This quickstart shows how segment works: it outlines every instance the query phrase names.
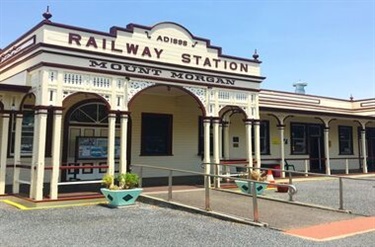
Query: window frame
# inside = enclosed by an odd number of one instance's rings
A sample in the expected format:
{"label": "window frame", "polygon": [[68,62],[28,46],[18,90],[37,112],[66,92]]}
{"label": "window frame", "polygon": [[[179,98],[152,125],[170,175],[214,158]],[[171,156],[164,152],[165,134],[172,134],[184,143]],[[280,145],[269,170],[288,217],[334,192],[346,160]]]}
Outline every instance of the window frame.
{"label": "window frame", "polygon": [[[304,155],[308,154],[308,147],[307,142],[308,138],[307,133],[308,124],[300,123],[290,123],[290,141],[291,139],[290,147],[291,155]],[[297,127],[297,126],[305,128],[303,130],[303,137],[294,137],[293,132],[293,127]],[[304,145],[304,150],[299,152],[295,151],[295,146],[294,144],[296,140],[301,140]]]}
{"label": "window frame", "polygon": [[[141,139],[140,152],[140,156],[172,156],[173,138],[173,114],[151,113],[141,113]],[[165,144],[165,150],[162,152],[152,152],[147,149],[150,147],[147,143],[147,139],[146,132],[154,131],[154,127],[148,124],[153,123],[158,118],[163,118],[164,123],[166,128],[164,131],[165,136],[161,136],[162,131],[161,133],[160,129],[153,134],[158,134],[160,135],[155,137],[163,137]],[[152,117],[155,119],[151,122]]]}
{"label": "window frame", "polygon": [[[352,155],[354,154],[353,149],[353,127],[351,126],[338,125],[338,131],[339,155]],[[342,139],[341,137],[344,133],[341,132],[345,130],[348,130],[348,135],[349,133],[348,139]],[[343,142],[347,142],[348,145],[347,146],[349,146],[349,151],[345,151],[343,150],[344,146],[346,148],[346,145],[343,144]]]}

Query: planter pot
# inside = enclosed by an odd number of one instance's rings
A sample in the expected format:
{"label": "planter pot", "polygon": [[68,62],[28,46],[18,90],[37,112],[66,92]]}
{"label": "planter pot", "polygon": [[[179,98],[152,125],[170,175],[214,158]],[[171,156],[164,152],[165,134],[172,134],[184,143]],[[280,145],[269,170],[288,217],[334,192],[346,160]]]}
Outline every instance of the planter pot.
{"label": "planter pot", "polygon": [[[285,193],[289,191],[288,190],[289,188],[285,186],[277,186],[277,192]],[[280,183],[283,184],[288,184],[286,183]]]}
{"label": "planter pot", "polygon": [[136,200],[140,194],[143,190],[142,188],[136,188],[124,190],[110,190],[106,188],[101,188],[101,191],[107,200],[110,207],[114,207],[125,206],[129,205],[134,204]]}
{"label": "planter pot", "polygon": [[[238,187],[241,191],[242,192],[247,194],[251,194],[252,192],[252,188],[253,182],[250,183],[250,189],[249,186],[249,182],[237,180],[235,180],[235,182]],[[255,183],[256,189],[256,194],[258,195],[262,194],[267,187],[267,184],[265,184]]]}

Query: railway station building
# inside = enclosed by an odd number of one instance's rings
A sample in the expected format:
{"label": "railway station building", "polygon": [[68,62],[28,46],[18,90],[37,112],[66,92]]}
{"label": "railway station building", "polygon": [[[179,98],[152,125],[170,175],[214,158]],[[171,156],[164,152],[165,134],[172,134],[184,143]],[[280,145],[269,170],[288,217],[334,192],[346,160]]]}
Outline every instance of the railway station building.
{"label": "railway station building", "polygon": [[[57,199],[60,186],[75,186],[73,182],[98,181],[106,173],[122,173],[132,169],[132,164],[142,164],[209,173],[213,172],[209,165],[202,167],[202,163],[228,164],[241,161],[252,167],[269,167],[281,169],[279,176],[285,177],[284,169],[291,169],[329,174],[337,172],[349,173],[354,172],[367,173],[375,170],[375,98],[356,100],[347,100],[310,95],[302,92],[303,83],[297,83],[297,92],[285,92],[261,89],[261,83],[266,79],[261,73],[261,60],[256,52],[249,58],[239,58],[223,54],[221,48],[211,44],[210,40],[198,37],[179,24],[168,22],[159,23],[151,27],[134,24],[130,24],[125,27],[111,27],[108,33],[52,22],[50,14],[46,13],[43,20],[9,45],[0,49],[0,195],[7,193],[19,194],[21,185],[28,187],[28,197],[36,201],[43,200],[47,185],[49,199]],[[150,170],[143,175],[155,184],[164,179],[166,174]]]}

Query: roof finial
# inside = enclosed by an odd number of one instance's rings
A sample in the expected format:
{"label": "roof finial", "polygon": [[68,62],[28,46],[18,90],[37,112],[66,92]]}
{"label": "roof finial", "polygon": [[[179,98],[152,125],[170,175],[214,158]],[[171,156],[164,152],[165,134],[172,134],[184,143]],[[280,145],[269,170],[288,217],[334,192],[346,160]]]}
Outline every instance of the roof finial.
{"label": "roof finial", "polygon": [[44,12],[42,16],[44,17],[46,21],[51,21],[49,20],[52,16],[52,15],[49,11],[49,6],[47,6],[47,8],[46,12]]}
{"label": "roof finial", "polygon": [[350,97],[350,101],[354,101],[352,100],[354,99],[351,93]]}
{"label": "roof finial", "polygon": [[254,60],[258,60],[259,56],[257,52],[257,49],[255,49],[253,56]]}

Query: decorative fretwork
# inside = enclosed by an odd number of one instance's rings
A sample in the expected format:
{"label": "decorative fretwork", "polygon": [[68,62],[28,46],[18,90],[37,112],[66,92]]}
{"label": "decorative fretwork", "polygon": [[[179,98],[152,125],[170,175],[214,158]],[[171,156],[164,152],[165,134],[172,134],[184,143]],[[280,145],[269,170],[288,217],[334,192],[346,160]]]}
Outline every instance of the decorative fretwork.
{"label": "decorative fretwork", "polygon": [[73,91],[63,91],[63,99],[70,95],[74,93]]}
{"label": "decorative fretwork", "polygon": [[244,93],[236,93],[235,96],[235,100],[238,102],[246,102],[248,97],[248,95]]}
{"label": "decorative fretwork", "polygon": [[243,103],[247,102],[249,94],[239,92],[223,91],[219,91],[218,98],[219,102],[229,102],[230,104]]}
{"label": "decorative fretwork", "polygon": [[236,91],[223,90],[218,92],[218,111],[222,110],[224,107],[229,106],[236,106],[243,110],[247,115],[248,118],[257,118],[258,112],[258,107],[257,94],[255,93],[238,92]]}
{"label": "decorative fretwork", "polygon": [[82,75],[78,74],[69,73],[65,73],[64,76],[64,84],[77,85],[81,86],[83,82],[83,80]]}
{"label": "decorative fretwork", "polygon": [[117,89],[121,89],[124,88],[124,80],[120,79],[117,79]]}
{"label": "decorative fretwork", "polygon": [[156,84],[152,82],[142,81],[130,81],[128,89],[128,101],[130,101],[134,96],[136,94],[140,91],[144,89],[153,85],[155,85]]}
{"label": "decorative fretwork", "polygon": [[100,94],[102,97],[108,101],[110,100],[110,95],[102,94]]}
{"label": "decorative fretwork", "polygon": [[185,86],[184,88],[190,91],[191,92],[201,101],[204,106],[206,106],[206,90],[205,88],[195,87]]}
{"label": "decorative fretwork", "polygon": [[49,76],[49,82],[52,83],[56,83],[57,79],[57,71],[49,71],[48,78]]}
{"label": "decorative fretwork", "polygon": [[229,100],[230,98],[230,92],[224,91],[219,91],[219,100]]}
{"label": "decorative fretwork", "polygon": [[93,77],[92,79],[92,83],[93,87],[100,88],[110,88],[111,86],[111,82],[110,78],[102,77]]}

